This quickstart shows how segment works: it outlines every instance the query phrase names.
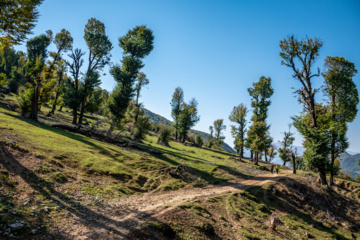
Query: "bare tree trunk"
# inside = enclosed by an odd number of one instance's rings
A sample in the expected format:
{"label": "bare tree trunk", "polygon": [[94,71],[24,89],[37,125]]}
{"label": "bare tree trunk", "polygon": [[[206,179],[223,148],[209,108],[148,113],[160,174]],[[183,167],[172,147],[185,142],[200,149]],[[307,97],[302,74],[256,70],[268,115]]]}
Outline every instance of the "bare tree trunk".
{"label": "bare tree trunk", "polygon": [[72,124],[77,124],[77,111],[78,111],[77,107],[74,107],[73,110],[73,119]]}
{"label": "bare tree trunk", "polygon": [[251,149],[250,153],[251,151],[251,159],[253,162],[253,151]]}
{"label": "bare tree trunk", "polygon": [[255,158],[254,165],[258,165],[258,159],[259,161],[258,157],[259,153],[257,150],[255,153]]}
{"label": "bare tree trunk", "polygon": [[83,99],[81,106],[79,119],[78,124],[82,124],[83,118],[85,107],[85,99]]}
{"label": "bare tree trunk", "polygon": [[58,111],[62,112],[63,105],[62,107],[61,105]]}
{"label": "bare tree trunk", "polygon": [[268,162],[266,149],[264,152],[265,160],[267,162]]}
{"label": "bare tree trunk", "polygon": [[293,173],[296,174],[296,162],[294,153],[291,154],[293,169]]}

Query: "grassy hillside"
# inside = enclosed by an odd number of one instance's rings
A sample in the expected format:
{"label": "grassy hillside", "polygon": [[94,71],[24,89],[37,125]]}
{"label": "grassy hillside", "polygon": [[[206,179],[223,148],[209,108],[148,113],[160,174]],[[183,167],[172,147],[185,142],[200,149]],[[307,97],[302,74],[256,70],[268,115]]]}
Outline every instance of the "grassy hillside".
{"label": "grassy hillside", "polygon": [[[52,118],[40,113],[40,122],[36,123],[20,116],[8,106],[14,99],[8,96],[0,105],[0,238],[38,239],[231,239],[351,239],[352,233],[359,237],[360,221],[360,183],[336,179],[337,186],[330,190],[315,184],[315,173],[301,172],[295,176],[282,167],[279,175],[269,174],[269,163],[260,162],[260,166],[255,166],[247,159],[240,160],[233,154],[224,151],[186,146],[176,142],[170,142],[170,148],[157,144],[157,138],[153,133],[141,143],[132,142],[126,135],[120,139],[99,138],[95,133],[65,131],[63,126],[71,127],[69,112],[57,112]],[[275,232],[269,229],[269,222],[272,216],[278,216],[280,223]],[[86,116],[86,120],[90,124],[96,120],[96,116]],[[42,112],[47,113],[49,108],[43,105]]]}
{"label": "grassy hillside", "polygon": [[[144,109],[144,113],[148,116],[150,121],[154,124],[163,124],[169,126],[173,125],[171,124],[173,123],[169,120],[165,118],[146,109]],[[209,134],[204,132],[192,129],[189,132],[189,134],[199,135],[204,139],[207,141],[207,140],[210,136]],[[236,153],[236,151],[227,144],[223,142],[223,146],[222,146],[224,150],[230,153]]]}

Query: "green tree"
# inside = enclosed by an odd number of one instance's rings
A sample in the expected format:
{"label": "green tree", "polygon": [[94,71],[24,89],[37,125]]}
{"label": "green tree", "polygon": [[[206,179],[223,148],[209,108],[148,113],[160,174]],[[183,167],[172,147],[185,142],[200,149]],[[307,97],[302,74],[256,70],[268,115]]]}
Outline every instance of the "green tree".
{"label": "green tree", "polygon": [[329,161],[328,157],[330,153],[330,135],[329,131],[330,127],[330,120],[328,112],[328,109],[320,104],[316,104],[317,120],[317,127],[313,128],[309,127],[311,123],[311,117],[309,113],[305,111],[299,116],[291,117],[294,121],[294,125],[297,129],[304,137],[304,146],[306,150],[303,155],[304,160],[309,167],[313,167],[321,171],[324,171],[324,180],[322,177],[322,173],[317,176],[321,175],[320,176],[320,183],[326,182],[326,172],[329,167]]}
{"label": "green tree", "polygon": [[210,136],[208,139],[208,147],[211,148],[212,148],[215,142],[213,135],[214,131],[214,130],[213,126],[209,126]]}
{"label": "green tree", "polygon": [[184,103],[183,103],[181,107],[181,111],[179,115],[179,132],[180,140],[184,143],[187,137],[187,134],[190,129],[200,120],[200,116],[198,116],[198,103],[193,97],[188,104]]}
{"label": "green tree", "polygon": [[245,142],[246,124],[246,120],[247,108],[244,104],[240,104],[240,105],[234,107],[229,117],[229,120],[239,125],[238,126],[232,125],[231,126],[231,131],[232,135],[235,139],[234,144],[235,144],[235,148],[240,156],[240,158],[243,158],[244,146]]}
{"label": "green tree", "polygon": [[199,146],[200,148],[204,143],[204,142],[201,136],[200,135],[196,135],[195,140],[195,144]]}
{"label": "green tree", "polygon": [[61,61],[60,60],[56,67],[56,78],[57,82],[55,88],[55,94],[54,98],[52,102],[52,109],[49,113],[49,115],[54,114],[55,112],[56,107],[59,103],[59,99],[61,94],[63,90],[64,82],[65,77],[66,79],[65,73],[67,70],[67,66],[64,60]]}
{"label": "green tree", "polygon": [[[253,109],[253,115],[251,119],[253,123],[252,126],[253,126],[252,131],[248,131],[248,136],[245,146],[251,148],[252,152],[251,156],[253,156],[253,151],[255,154],[255,158],[254,163],[258,165],[259,149],[263,150],[266,159],[268,149],[271,145],[272,139],[270,136],[268,131],[270,127],[266,125],[266,121],[268,114],[268,108],[271,104],[270,97],[273,95],[274,91],[271,85],[271,77],[267,78],[263,76],[261,76],[258,82],[253,83],[253,87],[248,89],[249,94],[251,98],[251,106]],[[265,130],[264,134],[259,132],[260,130]],[[265,123],[263,124],[256,124],[260,122]],[[265,124],[266,127],[262,127]],[[263,140],[265,142],[259,142]],[[260,146],[256,146],[257,143]],[[256,143],[254,142],[256,139]]]}
{"label": "green tree", "polygon": [[118,84],[110,96],[109,105],[110,118],[112,122],[111,127],[120,125],[130,101],[134,96],[135,93],[134,84],[138,76],[139,71],[144,65],[141,60],[152,51],[154,38],[152,31],[145,26],[138,26],[128,31],[127,34],[119,39],[119,46],[123,49],[124,55],[122,61],[122,65],[116,65],[111,68],[110,73]]}
{"label": "green tree", "polygon": [[145,135],[148,134],[149,131],[151,127],[151,125],[147,116],[144,115],[140,115],[138,116],[138,120],[139,121],[135,122],[134,129],[133,138],[138,141],[139,141],[145,138]]}
{"label": "green tree", "polygon": [[337,159],[348,147],[348,141],[346,136],[347,128],[347,123],[351,122],[355,119],[357,112],[357,104],[360,102],[356,85],[353,81],[353,78],[357,72],[355,65],[342,57],[326,57],[324,66],[326,70],[322,75],[325,81],[324,93],[328,97],[329,115],[331,123],[330,124],[330,133],[331,137],[330,146],[330,164],[329,162],[330,176],[329,181],[332,186],[334,183],[333,176],[340,170],[334,165],[336,157]]}
{"label": "green tree", "polygon": [[81,106],[78,124],[82,124],[85,107],[88,103],[86,101],[92,93],[96,87],[98,87],[101,83],[101,79],[93,77],[107,65],[110,61],[111,54],[110,53],[113,47],[105,31],[105,25],[100,21],[94,18],[90,18],[85,26],[84,33],[84,38],[89,49],[88,65],[84,80],[83,87],[81,91]]}
{"label": "green tree", "polygon": [[223,144],[223,140],[225,139],[225,136],[223,136],[222,131],[226,130],[226,127],[223,122],[223,119],[217,119],[219,120],[215,120],[214,123],[213,122],[215,137],[214,135],[215,141],[215,146],[220,149]]}
{"label": "green tree", "polygon": [[0,45],[15,45],[19,44],[26,39],[26,35],[30,34],[32,30],[35,26],[35,24],[39,15],[37,8],[44,0],[2,0],[0,3],[0,27],[1,31],[0,38]]}
{"label": "green tree", "polygon": [[293,135],[295,134],[291,132],[291,124],[289,124],[288,127],[289,129],[283,133],[283,140],[280,142],[282,146],[283,147],[279,148],[279,156],[282,160],[283,162],[283,166],[285,166],[287,162],[291,161],[292,145],[295,139]]}
{"label": "green tree", "polygon": [[172,96],[171,104],[172,110],[171,115],[174,120],[175,138],[176,141],[178,139],[179,127],[180,126],[179,122],[179,118],[181,110],[182,105],[184,102],[184,95],[183,91],[181,87],[177,87],[174,92]]}
{"label": "green tree", "polygon": [[71,54],[67,55],[73,60],[70,62],[68,61],[66,62],[69,68],[70,73],[73,79],[74,80],[68,79],[68,86],[67,91],[65,96],[66,100],[66,105],[68,105],[73,111],[73,117],[72,124],[76,124],[77,122],[78,110],[81,104],[82,100],[82,94],[80,90],[81,83],[80,80],[81,68],[84,62],[83,58],[82,58],[85,54],[85,52],[82,52],[80,48],[79,50],[78,48],[74,50],[73,50]]}
{"label": "green tree", "polygon": [[271,162],[277,154],[277,147],[275,145],[271,145],[269,149],[268,150],[269,162]]}
{"label": "green tree", "polygon": [[[280,55],[282,59],[281,64],[291,68],[293,72],[293,78],[297,80],[301,83],[301,88],[300,88],[294,92],[299,95],[299,102],[304,104],[304,108],[309,115],[309,121],[308,130],[305,130],[303,125],[297,123],[294,127],[298,126],[302,128],[299,132],[306,134],[308,143],[314,143],[317,147],[312,148],[312,150],[307,149],[306,154],[308,158],[314,160],[314,163],[318,169],[318,182],[322,184],[327,184],[326,173],[327,158],[325,154],[328,150],[323,149],[323,138],[324,134],[319,131],[322,126],[318,127],[315,99],[315,95],[318,90],[313,88],[312,83],[312,78],[320,76],[320,69],[316,74],[312,73],[312,69],[319,54],[320,49],[324,42],[318,38],[311,39],[307,38],[299,41],[293,36],[291,36],[279,42],[281,50]],[[311,154],[315,155],[312,157],[308,156]],[[322,159],[318,158],[321,156],[325,158]],[[316,139],[309,139],[311,138],[318,138]],[[315,152],[317,151],[324,151],[322,152]]]}
{"label": "green tree", "polygon": [[253,123],[248,132],[248,136],[252,139],[250,147],[252,151],[253,151],[255,155],[254,162],[255,165],[258,165],[259,157],[260,153],[265,151],[266,150],[266,146],[267,132],[269,128],[266,124],[266,123],[262,121],[258,121]]}
{"label": "green tree", "polygon": [[33,93],[32,102],[31,113],[30,117],[37,122],[38,118],[38,106],[40,93],[42,84],[44,77],[42,74],[45,67],[45,61],[48,55],[47,48],[51,42],[51,36],[43,34],[42,35],[35,37],[31,39],[27,42],[27,54],[28,60],[26,66],[26,79],[31,85],[34,90],[32,91]]}
{"label": "green tree", "polygon": [[136,108],[135,111],[135,115],[134,119],[136,124],[138,118],[141,106],[141,103],[139,103],[140,93],[142,88],[147,85],[149,84],[149,80],[144,73],[140,72],[139,72],[137,76],[137,81],[135,85],[135,93],[136,91],[135,98],[135,104]]}

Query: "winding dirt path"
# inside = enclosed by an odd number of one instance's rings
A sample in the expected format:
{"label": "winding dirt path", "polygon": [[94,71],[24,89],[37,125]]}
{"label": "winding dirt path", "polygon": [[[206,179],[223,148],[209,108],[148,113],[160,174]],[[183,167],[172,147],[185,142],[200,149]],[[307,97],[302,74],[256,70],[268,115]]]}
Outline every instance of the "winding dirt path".
{"label": "winding dirt path", "polygon": [[156,219],[157,216],[161,215],[174,208],[179,204],[186,201],[191,201],[219,196],[225,194],[235,193],[240,192],[250,187],[263,185],[271,181],[276,181],[287,176],[292,171],[290,170],[283,171],[279,174],[264,174],[258,175],[250,179],[243,179],[239,178],[230,181],[215,185],[210,185],[203,188],[183,189],[168,192],[156,193],[145,193],[139,196],[133,196],[108,204],[104,207],[103,212],[108,220],[103,224],[110,225],[115,231],[108,231],[105,229],[87,229],[84,231],[77,232],[77,236],[73,239],[125,239],[128,234],[138,228],[143,223],[149,220]]}

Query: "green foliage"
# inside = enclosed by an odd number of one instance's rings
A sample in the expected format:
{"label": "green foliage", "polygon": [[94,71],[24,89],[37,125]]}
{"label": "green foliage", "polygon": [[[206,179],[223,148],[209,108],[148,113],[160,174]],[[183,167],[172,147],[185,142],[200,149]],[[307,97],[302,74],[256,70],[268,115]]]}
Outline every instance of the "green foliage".
{"label": "green foliage", "polygon": [[149,118],[143,115],[141,115],[138,117],[138,121],[135,124],[135,130],[134,128],[133,138],[137,140],[140,140],[145,138],[145,136],[149,131],[151,127],[151,125],[148,119]]}
{"label": "green foliage", "polygon": [[[152,31],[144,26],[138,26],[133,29],[128,31],[128,33],[123,37],[119,39],[119,46],[124,50],[124,54],[122,61],[122,66],[116,65],[111,68],[110,73],[114,78],[117,83],[117,86],[110,96],[109,107],[110,118],[114,125],[120,125],[130,101],[134,97],[135,91],[134,84],[138,76],[139,70],[144,66],[141,59],[148,55],[153,48],[153,38]],[[138,92],[138,97],[139,97],[141,86],[145,85],[145,78],[142,78],[142,84],[137,86]]]}
{"label": "green foliage", "polygon": [[347,123],[353,121],[357,113],[357,105],[359,102],[359,98],[357,89],[355,83],[353,82],[353,78],[357,72],[354,64],[341,57],[327,57],[325,60],[325,64],[326,72],[322,74],[325,81],[324,93],[328,96],[331,139],[330,144],[330,153],[331,157],[330,166],[330,173],[331,175],[330,180],[333,184],[333,180],[332,176],[336,174],[339,170],[335,165],[335,159],[348,148],[349,143],[346,136],[347,128]]}
{"label": "green foliage", "polygon": [[26,37],[26,35],[30,34],[32,30],[35,26],[35,22],[36,22],[39,15],[37,8],[42,2],[44,0],[2,0],[1,4],[0,19],[0,27],[1,31],[0,44],[9,45],[16,44],[20,44]]}
{"label": "green foliage", "polygon": [[291,133],[291,124],[289,124],[289,129],[288,131],[283,133],[284,137],[282,141],[281,142],[282,147],[280,148],[279,149],[279,156],[283,162],[284,167],[286,163],[287,162],[291,161],[292,145],[295,139],[294,136],[293,138],[294,133]]}
{"label": "green foliage", "polygon": [[251,107],[253,107],[253,113],[252,122],[261,121],[265,122],[267,118],[268,114],[267,115],[268,108],[271,104],[270,97],[273,95],[274,91],[271,85],[271,77],[267,78],[263,76],[258,80],[260,81],[253,83],[253,87],[248,89],[249,94],[252,99],[251,100]]}
{"label": "green foliage", "polygon": [[195,140],[195,144],[196,144],[201,147],[204,143],[204,142],[201,136],[200,135],[196,135]]}
{"label": "green foliage", "polygon": [[8,80],[6,74],[4,73],[0,73],[0,88],[1,88],[6,84]]}
{"label": "green foliage", "polygon": [[223,123],[223,119],[217,119],[219,120],[215,120],[213,124],[214,126],[213,130],[214,128],[215,137],[214,135],[215,141],[215,147],[220,149],[223,144],[223,142],[225,138],[222,134],[222,131],[226,129],[226,127]]}
{"label": "green foliage", "polygon": [[269,161],[270,163],[277,154],[276,150],[276,146],[275,145],[271,145],[270,148],[269,148],[267,153],[269,157]]}
{"label": "green foliage", "polygon": [[143,25],[141,26],[137,26],[131,30],[129,30],[127,34],[119,39],[119,46],[123,49],[124,53],[139,58],[143,58],[149,54],[152,51],[153,47],[153,43],[154,39],[153,32],[145,26]]}
{"label": "green foliage", "polygon": [[175,139],[177,140],[180,129],[180,120],[179,118],[181,110],[182,105],[184,102],[184,95],[183,91],[181,87],[177,87],[174,92],[172,96],[171,105],[172,110],[171,115],[174,121],[174,127],[173,125],[175,132]]}
{"label": "green foliage", "polygon": [[169,146],[170,136],[171,138],[171,130],[168,126],[164,125],[162,125],[161,124],[160,129],[158,133],[158,139],[157,143],[160,144],[164,145],[165,146]]}
{"label": "green foliage", "polygon": [[19,89],[19,94],[16,98],[18,106],[19,106],[21,115],[24,116],[31,111],[32,102],[34,91],[34,89],[32,88],[27,88],[27,89],[24,87]]}
{"label": "green foliage", "polygon": [[294,125],[297,129],[305,138],[304,145],[306,149],[303,156],[308,165],[316,168],[320,171],[325,172],[328,168],[328,162],[329,164],[328,156],[330,151],[329,144],[329,131],[328,133],[329,125],[329,120],[326,108],[321,105],[317,105],[318,121],[320,127],[312,128],[310,124],[310,117],[308,113],[303,113],[302,115],[291,118],[294,120]]}
{"label": "green foliage", "polygon": [[247,108],[244,104],[240,104],[240,105],[234,107],[229,117],[229,120],[233,122],[238,124],[238,126],[232,125],[231,126],[231,133],[235,140],[234,141],[235,148],[240,156],[241,157],[243,157],[244,147],[245,142],[246,124],[246,120]]}
{"label": "green foliage", "polygon": [[194,126],[200,119],[200,116],[198,116],[198,103],[193,97],[188,104],[184,103],[183,103],[181,107],[181,111],[179,117],[179,122],[180,136],[182,140],[182,142],[185,142],[186,137],[190,128]]}

